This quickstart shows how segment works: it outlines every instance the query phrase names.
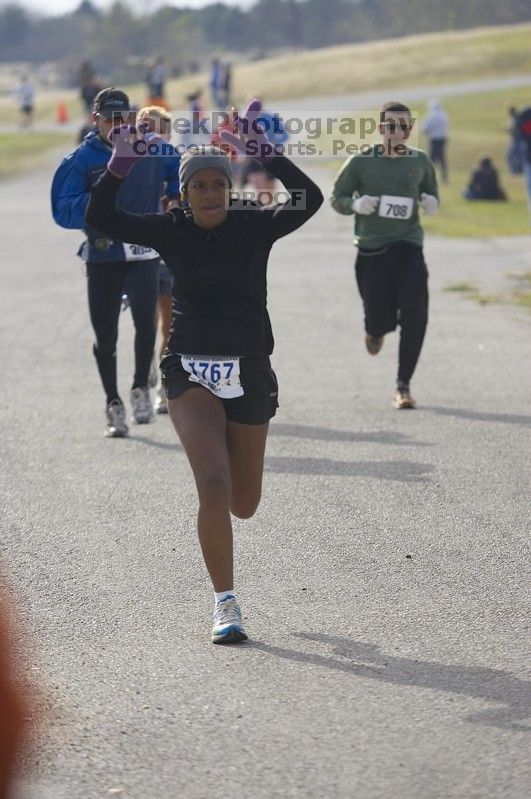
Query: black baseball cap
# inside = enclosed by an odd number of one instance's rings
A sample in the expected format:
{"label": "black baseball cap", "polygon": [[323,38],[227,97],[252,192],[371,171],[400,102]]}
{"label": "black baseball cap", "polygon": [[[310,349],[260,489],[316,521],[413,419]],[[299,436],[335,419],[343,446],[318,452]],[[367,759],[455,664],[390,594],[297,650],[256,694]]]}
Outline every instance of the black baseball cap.
{"label": "black baseball cap", "polygon": [[125,116],[129,114],[130,108],[129,98],[124,92],[114,87],[107,87],[99,92],[96,96],[94,102],[94,113],[98,113],[102,118],[111,118],[115,114],[121,114]]}

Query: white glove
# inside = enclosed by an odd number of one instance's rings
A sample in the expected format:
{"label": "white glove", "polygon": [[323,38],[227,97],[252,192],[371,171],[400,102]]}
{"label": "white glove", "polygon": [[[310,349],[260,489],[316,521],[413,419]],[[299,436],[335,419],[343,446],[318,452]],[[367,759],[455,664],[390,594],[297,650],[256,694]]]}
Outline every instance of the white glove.
{"label": "white glove", "polygon": [[421,208],[425,215],[429,216],[433,215],[437,213],[439,207],[439,203],[436,197],[432,195],[423,192],[420,196],[420,204]]}
{"label": "white glove", "polygon": [[365,215],[370,215],[375,211],[381,199],[377,196],[364,195],[353,200],[352,207],[355,213]]}

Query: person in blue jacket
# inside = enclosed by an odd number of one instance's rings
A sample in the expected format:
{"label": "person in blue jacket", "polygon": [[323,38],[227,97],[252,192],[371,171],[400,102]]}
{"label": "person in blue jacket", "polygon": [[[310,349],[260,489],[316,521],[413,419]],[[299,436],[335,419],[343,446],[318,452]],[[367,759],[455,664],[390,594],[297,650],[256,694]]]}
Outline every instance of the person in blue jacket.
{"label": "person in blue jacket", "polygon": [[[113,128],[128,121],[130,106],[128,96],[118,88],[110,87],[99,92],[95,99],[93,114],[96,129],[87,135],[78,148],[64,158],[54,176],[51,193],[53,218],[61,227],[84,230],[86,238],[78,253],[86,262],[89,310],[96,341],[93,350],[106,398],[106,436],[121,437],[128,435],[125,406],[119,394],[117,384],[116,350],[122,294],[128,295],[135,328],[135,372],[130,393],[133,422],[140,424],[151,422],[154,416],[148,385],[148,376],[155,343],[156,331],[155,325],[159,278],[159,255],[154,249],[111,239],[85,223],[85,213],[91,189],[105,170],[113,149],[107,137]],[[122,183],[117,201],[120,209],[137,214],[159,212],[163,186],[170,201],[177,202],[179,195],[179,157],[171,144],[159,142],[150,146],[150,155]]]}

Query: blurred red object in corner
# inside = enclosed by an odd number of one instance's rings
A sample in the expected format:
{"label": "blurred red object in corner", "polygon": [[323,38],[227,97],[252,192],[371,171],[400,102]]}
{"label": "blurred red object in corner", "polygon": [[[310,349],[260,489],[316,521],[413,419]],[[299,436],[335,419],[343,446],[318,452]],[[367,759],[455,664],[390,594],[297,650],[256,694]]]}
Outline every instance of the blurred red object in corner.
{"label": "blurred red object in corner", "polygon": [[30,702],[22,693],[19,680],[20,643],[16,631],[16,624],[5,581],[0,576],[0,799],[8,799],[15,776],[16,758],[22,747],[25,729],[30,711]]}

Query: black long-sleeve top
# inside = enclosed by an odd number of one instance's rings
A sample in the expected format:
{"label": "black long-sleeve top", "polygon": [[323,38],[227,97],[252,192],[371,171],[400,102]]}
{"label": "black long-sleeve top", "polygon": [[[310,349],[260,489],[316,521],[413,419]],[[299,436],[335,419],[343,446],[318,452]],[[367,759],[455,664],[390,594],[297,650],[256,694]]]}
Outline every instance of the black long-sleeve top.
{"label": "black long-sleeve top", "polygon": [[257,357],[271,354],[274,344],[267,306],[266,270],[270,249],[277,239],[297,229],[317,211],[324,200],[320,189],[286,157],[278,156],[267,167],[284,185],[291,197],[291,203],[265,207],[240,201],[229,208],[226,220],[214,228],[201,228],[179,208],[164,214],[133,214],[115,209],[115,200],[121,181],[106,171],[92,190],[86,214],[87,223],[112,238],[151,247],[157,250],[174,276],[172,328],[169,345],[171,351],[182,354],[227,355]]}

